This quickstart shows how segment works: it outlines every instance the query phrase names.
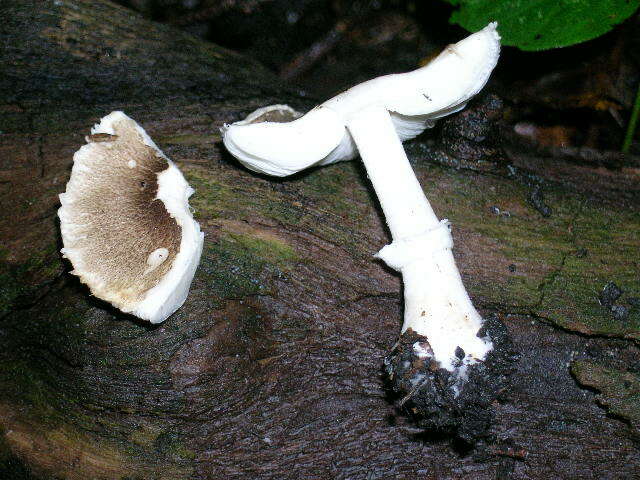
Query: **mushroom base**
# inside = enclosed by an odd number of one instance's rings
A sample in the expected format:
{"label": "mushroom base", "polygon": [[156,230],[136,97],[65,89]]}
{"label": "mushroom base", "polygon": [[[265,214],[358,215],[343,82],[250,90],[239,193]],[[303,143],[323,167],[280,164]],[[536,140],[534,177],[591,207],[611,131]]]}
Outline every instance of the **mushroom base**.
{"label": "mushroom base", "polygon": [[[416,334],[411,328],[402,334],[393,350],[384,360],[384,368],[389,386],[397,400],[397,405],[414,419],[420,427],[430,431],[448,434],[468,444],[473,444],[479,439],[486,436],[494,414],[492,403],[505,388],[514,363],[517,357],[505,326],[493,315],[485,320],[477,336],[490,338],[494,347],[487,355],[484,361],[463,367],[462,362],[452,371],[440,368],[435,361],[420,352],[430,349],[427,337]],[[414,348],[418,341],[419,349]]]}

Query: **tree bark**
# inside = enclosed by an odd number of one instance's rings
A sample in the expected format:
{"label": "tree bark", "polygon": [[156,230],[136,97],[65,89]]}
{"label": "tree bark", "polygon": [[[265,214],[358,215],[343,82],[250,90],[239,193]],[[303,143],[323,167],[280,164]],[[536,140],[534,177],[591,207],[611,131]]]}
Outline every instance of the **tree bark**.
{"label": "tree bark", "polygon": [[[471,296],[484,313],[499,313],[522,355],[510,389],[497,407],[491,440],[470,452],[459,452],[447,439],[422,433],[394,407],[385,390],[379,366],[396,339],[402,320],[400,278],[371,257],[390,240],[379,207],[358,161],[323,167],[290,179],[270,179],[246,171],[223,150],[218,128],[268,103],[289,103],[302,110],[314,104],[251,60],[145,19],[109,2],[81,0],[30,1],[4,0],[0,5],[0,240],[0,477],[51,479],[389,478],[478,479],[509,478],[632,478],[640,467],[637,430],[640,411],[636,381],[640,365],[636,343],[640,338],[638,263],[640,221],[638,169],[610,170],[518,156],[518,168],[448,168],[451,158],[417,142],[407,146],[417,174],[438,215],[453,222],[454,252]],[[116,108],[133,117],[180,168],[196,191],[190,202],[206,236],[202,259],[185,305],[160,326],[151,326],[121,313],[90,296],[61,257],[56,208],[69,175],[73,155],[94,123]],[[597,298],[607,282],[614,281],[625,293],[611,303]],[[573,361],[580,361],[577,379],[600,393],[580,388],[570,370]],[[548,218],[534,208],[541,200],[552,209]],[[621,382],[597,380],[616,371]],[[623,402],[609,417],[604,408]]]}

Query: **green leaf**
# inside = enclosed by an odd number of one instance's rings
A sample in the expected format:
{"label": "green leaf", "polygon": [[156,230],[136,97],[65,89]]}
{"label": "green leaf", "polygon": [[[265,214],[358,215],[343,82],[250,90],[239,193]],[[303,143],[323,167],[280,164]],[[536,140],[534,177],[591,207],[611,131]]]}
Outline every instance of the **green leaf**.
{"label": "green leaf", "polygon": [[450,20],[473,32],[479,30],[491,21],[498,21],[499,25],[498,30],[502,37],[504,45],[516,46],[523,50],[542,50],[567,46],[595,38],[609,31],[617,24],[623,21],[634,13],[640,5],[640,0],[446,0],[450,3],[459,7],[453,14]]}

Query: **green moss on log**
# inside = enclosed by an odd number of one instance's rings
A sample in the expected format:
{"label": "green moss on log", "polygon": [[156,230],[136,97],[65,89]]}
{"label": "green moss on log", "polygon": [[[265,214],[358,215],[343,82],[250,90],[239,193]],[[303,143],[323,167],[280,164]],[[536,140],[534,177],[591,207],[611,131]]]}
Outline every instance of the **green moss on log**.
{"label": "green moss on log", "polygon": [[594,389],[599,392],[596,398],[597,402],[605,408],[611,415],[626,420],[636,429],[640,429],[640,376],[636,373],[622,371],[608,368],[594,362],[585,360],[580,360],[572,363],[571,372],[581,385]]}
{"label": "green moss on log", "polygon": [[[565,259],[555,276],[545,287],[544,296],[538,309],[540,314],[550,318],[564,328],[587,334],[613,336],[640,340],[640,309],[630,303],[629,299],[640,298],[640,283],[637,278],[640,267],[640,238],[637,234],[640,230],[640,213],[619,209],[613,209],[586,200],[580,214],[571,225],[575,248]],[[618,302],[628,311],[626,317],[617,317],[607,308],[600,304],[599,297],[605,285],[612,280],[625,292]]]}
{"label": "green moss on log", "polygon": [[352,161],[316,169],[291,179],[263,178],[247,171],[240,174],[227,170],[187,166],[183,170],[187,179],[196,191],[190,202],[196,211],[197,217],[206,223],[208,219],[223,219],[252,222],[264,219],[305,231],[348,250],[352,254],[359,257],[363,256],[363,239],[366,235],[368,217],[375,207],[374,199],[370,198],[361,173]]}
{"label": "green moss on log", "polygon": [[[451,171],[422,165],[419,169],[426,193],[440,217],[452,220],[456,255],[463,258],[461,269],[470,293],[484,305],[508,311],[532,314],[547,319],[563,328],[591,335],[603,335],[640,340],[640,310],[628,300],[640,297],[640,284],[637,279],[640,263],[640,236],[633,233],[640,231],[640,215],[637,211],[611,208],[578,194],[568,192],[558,187],[547,187],[544,200],[554,209],[551,217],[542,217],[528,202],[529,187],[510,180]],[[625,292],[619,303],[629,311],[625,319],[616,318],[610,310],[599,304],[598,296],[608,281],[614,281]],[[490,209],[495,206],[503,213],[497,214]],[[466,252],[467,248],[473,251],[473,258]]]}
{"label": "green moss on log", "polygon": [[212,296],[221,299],[241,299],[250,295],[265,294],[274,294],[269,279],[275,276],[282,275],[282,270],[300,259],[293,248],[282,241],[275,238],[267,239],[246,234],[230,233],[224,233],[214,242],[205,241],[198,277],[203,279],[207,283]]}

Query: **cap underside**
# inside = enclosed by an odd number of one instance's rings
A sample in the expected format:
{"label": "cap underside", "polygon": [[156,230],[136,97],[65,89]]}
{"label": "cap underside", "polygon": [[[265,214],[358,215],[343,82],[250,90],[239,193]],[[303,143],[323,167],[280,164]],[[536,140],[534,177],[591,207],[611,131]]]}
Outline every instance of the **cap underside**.
{"label": "cap underside", "polygon": [[164,203],[158,198],[158,174],[174,166],[157,150],[146,143],[135,122],[123,114],[114,118],[111,124],[113,134],[103,133],[87,137],[88,143],[75,154],[72,175],[65,194],[61,195],[60,217],[65,256],[71,260],[76,275],[91,288],[93,294],[112,303],[124,311],[132,311],[148,290],[156,286],[171,268],[181,244],[181,228],[167,210]]}

